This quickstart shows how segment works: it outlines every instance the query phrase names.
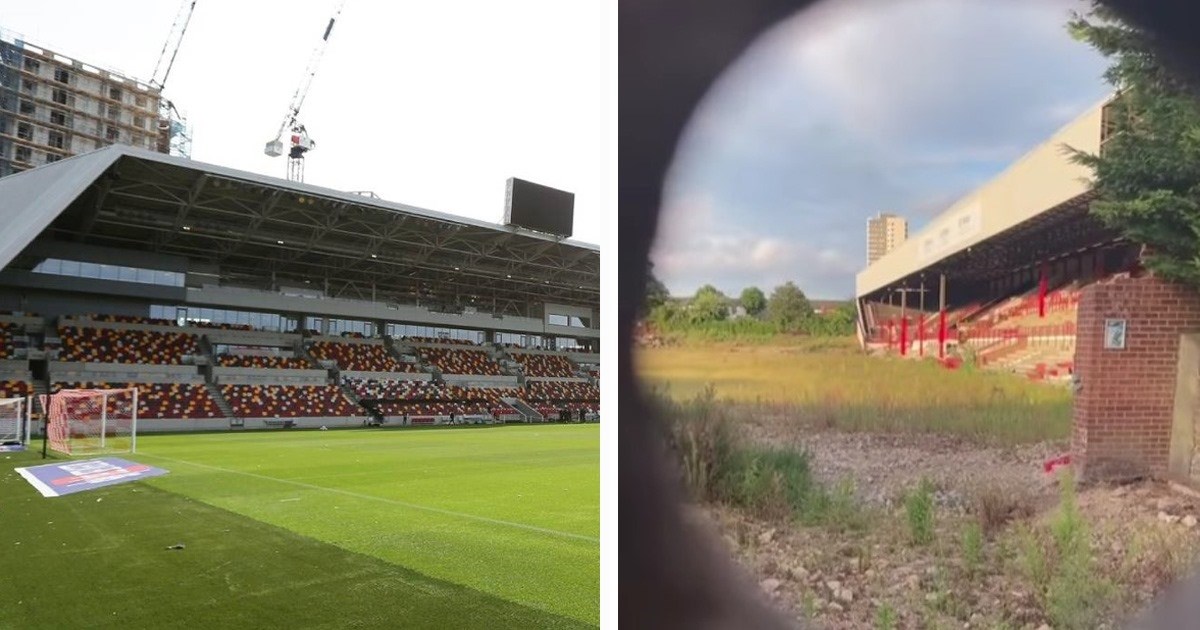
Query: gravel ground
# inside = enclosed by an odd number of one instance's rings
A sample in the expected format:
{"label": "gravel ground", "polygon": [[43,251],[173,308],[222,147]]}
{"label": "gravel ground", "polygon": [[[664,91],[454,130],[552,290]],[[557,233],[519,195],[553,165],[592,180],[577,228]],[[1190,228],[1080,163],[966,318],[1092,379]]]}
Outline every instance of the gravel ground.
{"label": "gravel ground", "polygon": [[[866,531],[856,532],[760,520],[721,506],[706,506],[702,516],[718,529],[731,554],[747,567],[766,595],[809,627],[858,629],[877,628],[1017,628],[1043,630],[1051,628],[1042,597],[1021,568],[1016,524],[1010,524],[984,543],[982,568],[968,573],[961,540],[964,524],[975,518],[966,511],[974,490],[982,486],[1025,497],[1034,513],[1021,524],[1047,531],[1056,513],[1057,485],[1043,470],[1042,463],[1063,453],[1064,444],[1039,444],[1010,448],[978,447],[961,440],[932,436],[906,436],[807,431],[774,423],[756,423],[751,432],[753,439],[809,448],[816,476],[830,483],[852,479],[858,498],[873,507],[878,516]],[[1139,608],[1200,555],[1200,501],[1160,483],[1147,481],[1121,486],[1096,486],[1080,489],[1078,504],[1088,526],[1096,569],[1116,584],[1122,604],[1095,628],[1113,628],[1117,617]],[[895,500],[924,477],[930,478],[938,488],[937,537],[933,545],[922,547],[909,544],[904,510]]]}
{"label": "gravel ground", "polygon": [[972,492],[983,486],[1027,494],[1054,497],[1052,478],[1044,472],[1043,463],[1062,454],[1067,448],[1065,444],[1043,443],[1013,447],[989,447],[976,445],[960,438],[932,435],[849,433],[800,427],[777,418],[761,418],[750,425],[749,437],[756,441],[806,449],[810,454],[813,474],[831,486],[850,479],[859,499],[872,505],[890,507],[924,477],[929,478],[937,489],[936,502],[943,507],[962,508]]}

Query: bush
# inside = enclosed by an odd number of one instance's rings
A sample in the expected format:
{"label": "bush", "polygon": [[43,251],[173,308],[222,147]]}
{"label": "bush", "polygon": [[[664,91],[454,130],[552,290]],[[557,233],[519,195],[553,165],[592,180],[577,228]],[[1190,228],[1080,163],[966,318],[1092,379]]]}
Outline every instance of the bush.
{"label": "bush", "polygon": [[1059,510],[1050,526],[1049,531],[1040,535],[1038,531],[1024,526],[1019,532],[1020,551],[1019,560],[1026,576],[1036,587],[1040,604],[1053,627],[1068,630],[1080,630],[1092,628],[1104,617],[1113,600],[1115,590],[1112,582],[1102,576],[1095,569],[1090,547],[1090,535],[1076,504],[1074,480],[1068,472],[1060,480],[1061,485]]}
{"label": "bush", "polygon": [[934,538],[934,514],[933,485],[927,478],[923,478],[917,488],[907,496],[905,503],[905,509],[912,542],[917,545],[925,545],[931,543]]}
{"label": "bush", "polygon": [[681,405],[677,405],[657,391],[652,392],[652,398],[659,410],[669,422],[671,445],[680,462],[685,484],[699,501],[711,499],[719,479],[727,474],[724,469],[729,464],[734,448],[734,436],[729,418],[717,407],[714,389],[710,385],[692,400]]}
{"label": "bush", "polygon": [[886,603],[881,605],[877,610],[875,623],[875,627],[880,630],[893,630],[896,626],[896,612]]}
{"label": "bush", "polygon": [[976,488],[972,495],[972,509],[985,536],[991,537],[1001,530],[1008,522],[1033,516],[1035,510],[1032,500],[1028,495],[1019,491],[988,485]]}
{"label": "bush", "polygon": [[852,500],[852,487],[831,495],[812,479],[807,452],[784,448],[752,446],[740,443],[735,439],[732,419],[727,408],[717,403],[715,391],[710,385],[690,401],[678,405],[657,391],[652,396],[659,410],[668,421],[670,445],[678,460],[684,482],[697,500],[716,501],[746,509],[759,516],[777,519],[799,518],[808,522],[831,522],[850,527],[859,527],[863,521]]}
{"label": "bush", "polygon": [[983,537],[982,528],[979,523],[969,522],[964,528],[962,536],[962,542],[964,565],[969,575],[974,577],[978,572],[983,560]]}
{"label": "bush", "polygon": [[814,488],[809,469],[808,457],[806,453],[774,448],[744,448],[734,451],[722,473],[718,487],[718,498],[730,504],[749,509],[759,515],[771,518],[784,518],[805,514],[814,494]]}
{"label": "bush", "polygon": [[1056,565],[1047,585],[1046,598],[1046,611],[1054,627],[1068,629],[1082,629],[1095,627],[1114,591],[1113,585],[1094,570],[1088,530],[1075,502],[1076,495],[1073,477],[1068,473],[1061,477],[1060,510],[1051,528],[1056,552]]}

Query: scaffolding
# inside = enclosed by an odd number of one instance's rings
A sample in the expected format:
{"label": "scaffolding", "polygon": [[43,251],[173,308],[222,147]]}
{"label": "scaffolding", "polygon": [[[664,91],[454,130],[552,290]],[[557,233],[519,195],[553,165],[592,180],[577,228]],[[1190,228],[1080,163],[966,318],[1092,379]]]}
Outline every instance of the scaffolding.
{"label": "scaffolding", "polygon": [[28,42],[18,33],[0,27],[0,177],[114,144],[124,144],[175,155],[190,156],[191,133],[185,116],[164,100],[158,88],[114,71],[106,70]]}

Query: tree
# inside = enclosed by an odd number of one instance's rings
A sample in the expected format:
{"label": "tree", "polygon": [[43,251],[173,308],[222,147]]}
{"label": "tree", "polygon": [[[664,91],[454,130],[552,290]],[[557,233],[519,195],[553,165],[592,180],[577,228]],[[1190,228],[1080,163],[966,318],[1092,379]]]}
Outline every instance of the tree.
{"label": "tree", "polygon": [[779,325],[781,330],[797,330],[808,320],[814,317],[813,308],[805,295],[794,283],[790,281],[774,289],[767,306],[768,319]]}
{"label": "tree", "polygon": [[669,297],[669,293],[666,286],[653,274],[653,263],[649,264],[645,301],[644,303],[646,311],[651,311],[665,303]]}
{"label": "tree", "polygon": [[1152,51],[1148,35],[1121,22],[1114,13],[1097,3],[1086,15],[1074,14],[1067,27],[1075,38],[1087,43],[1112,61],[1104,77],[1120,93],[1109,111],[1114,130],[1099,156],[1071,149],[1073,160],[1092,169],[1097,200],[1092,205],[1092,214],[1133,241],[1149,246],[1146,266],[1165,278],[1200,286],[1200,100],[1192,89],[1169,73]]}
{"label": "tree", "polygon": [[749,315],[758,316],[765,310],[767,304],[766,297],[761,289],[754,287],[748,287],[742,291],[740,298],[740,303]]}
{"label": "tree", "polygon": [[720,321],[726,319],[728,312],[727,299],[721,292],[711,285],[705,285],[698,289],[689,306],[690,319],[694,323],[704,323],[714,321]]}

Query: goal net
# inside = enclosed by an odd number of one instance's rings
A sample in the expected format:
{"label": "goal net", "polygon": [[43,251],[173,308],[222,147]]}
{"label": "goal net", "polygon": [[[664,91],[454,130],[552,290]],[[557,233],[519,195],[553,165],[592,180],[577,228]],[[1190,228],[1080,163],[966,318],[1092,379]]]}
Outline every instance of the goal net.
{"label": "goal net", "polygon": [[29,399],[22,397],[17,398],[0,398],[0,446],[23,446],[28,444],[29,438]]}
{"label": "goal net", "polygon": [[137,411],[137,388],[113,389],[62,390],[41,400],[47,415],[47,437],[49,448],[68,455],[136,451]]}

